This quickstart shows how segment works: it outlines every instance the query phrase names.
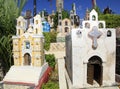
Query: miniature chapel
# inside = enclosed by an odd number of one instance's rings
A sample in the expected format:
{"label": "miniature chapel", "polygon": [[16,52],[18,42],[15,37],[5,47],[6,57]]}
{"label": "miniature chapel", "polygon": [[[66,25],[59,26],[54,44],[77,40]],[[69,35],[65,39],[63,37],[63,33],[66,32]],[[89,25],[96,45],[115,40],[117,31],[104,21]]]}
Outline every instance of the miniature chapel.
{"label": "miniature chapel", "polygon": [[[66,72],[67,70],[66,77],[68,74],[68,78],[70,78],[65,81],[70,82],[71,82],[72,86],[72,89],[96,87],[113,86],[115,83],[115,68],[116,58],[115,60],[116,54],[116,36],[115,29],[107,28],[106,29],[105,22],[106,21],[99,21],[97,12],[93,9],[90,13],[89,16],[89,20],[87,20],[83,21],[82,26],[84,27],[80,28],[77,28],[73,30],[71,30],[71,34],[67,35],[66,38],[66,53],[65,62],[65,66]],[[69,87],[69,84],[68,85]]]}
{"label": "miniature chapel", "polygon": [[44,53],[43,44],[44,38],[42,32],[43,32],[42,29],[41,19],[40,15],[36,15],[34,18],[34,22],[33,26],[30,24],[28,29],[26,29],[26,21],[21,15],[17,20],[17,24],[16,28],[17,32],[16,31],[16,36],[11,37],[13,38],[13,53],[14,61],[14,65],[18,66],[25,65],[38,66],[42,66],[42,65],[44,61]]}
{"label": "miniature chapel", "polygon": [[5,76],[3,80],[4,85],[4,89],[40,89],[40,88],[42,84],[46,78],[49,71],[48,70],[48,63],[46,63],[44,59],[45,59],[44,54],[44,50],[43,45],[44,47],[44,42],[43,29],[40,15],[35,15],[33,22],[35,23],[30,23],[29,27],[27,29],[27,21],[21,16],[17,18],[16,35],[12,37],[13,41],[13,51],[14,65],[13,65]]}

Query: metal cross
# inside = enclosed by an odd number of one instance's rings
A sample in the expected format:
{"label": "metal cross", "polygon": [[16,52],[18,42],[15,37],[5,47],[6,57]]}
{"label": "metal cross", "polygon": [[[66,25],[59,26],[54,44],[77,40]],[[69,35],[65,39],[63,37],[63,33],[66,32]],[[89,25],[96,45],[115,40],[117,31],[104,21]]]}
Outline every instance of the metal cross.
{"label": "metal cross", "polygon": [[102,32],[98,31],[97,27],[95,26],[94,26],[91,32],[88,33],[88,36],[91,37],[92,41],[92,48],[95,49],[97,48],[98,44],[97,45],[97,40],[102,34]]}

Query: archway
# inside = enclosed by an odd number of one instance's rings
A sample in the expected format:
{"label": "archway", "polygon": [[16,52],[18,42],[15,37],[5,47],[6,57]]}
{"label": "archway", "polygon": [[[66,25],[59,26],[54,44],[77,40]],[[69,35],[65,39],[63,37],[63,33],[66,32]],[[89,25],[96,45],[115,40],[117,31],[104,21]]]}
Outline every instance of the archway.
{"label": "archway", "polygon": [[24,56],[24,65],[30,65],[31,63],[31,57],[29,53],[26,53]]}
{"label": "archway", "polygon": [[95,81],[101,86],[102,85],[103,75],[103,71],[102,62],[101,58],[97,56],[94,56],[90,58],[87,65],[87,83],[88,83],[92,85],[93,85],[94,80]]}

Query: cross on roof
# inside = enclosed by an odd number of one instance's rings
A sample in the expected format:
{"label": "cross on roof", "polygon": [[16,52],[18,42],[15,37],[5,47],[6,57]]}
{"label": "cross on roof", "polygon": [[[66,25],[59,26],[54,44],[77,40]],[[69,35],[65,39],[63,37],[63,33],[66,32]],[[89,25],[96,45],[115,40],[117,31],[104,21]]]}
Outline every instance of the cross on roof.
{"label": "cross on roof", "polygon": [[88,34],[89,38],[90,36],[92,40],[92,48],[95,49],[97,48],[98,44],[97,45],[97,40],[102,34],[102,32],[98,31],[97,27],[95,25],[92,30],[92,32],[91,30]]}

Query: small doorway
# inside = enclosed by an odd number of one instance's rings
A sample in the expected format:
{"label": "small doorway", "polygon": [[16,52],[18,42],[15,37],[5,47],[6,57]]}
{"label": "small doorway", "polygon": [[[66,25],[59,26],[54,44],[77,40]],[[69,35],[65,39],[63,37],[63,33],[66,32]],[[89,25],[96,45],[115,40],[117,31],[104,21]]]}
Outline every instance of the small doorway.
{"label": "small doorway", "polygon": [[94,80],[96,82],[101,86],[102,85],[103,75],[102,77],[103,73],[103,69],[102,62],[101,58],[97,56],[94,56],[90,58],[88,63],[87,66],[87,83],[93,85]]}
{"label": "small doorway", "polygon": [[29,53],[26,53],[24,56],[24,65],[30,65],[31,63],[31,57]]}

